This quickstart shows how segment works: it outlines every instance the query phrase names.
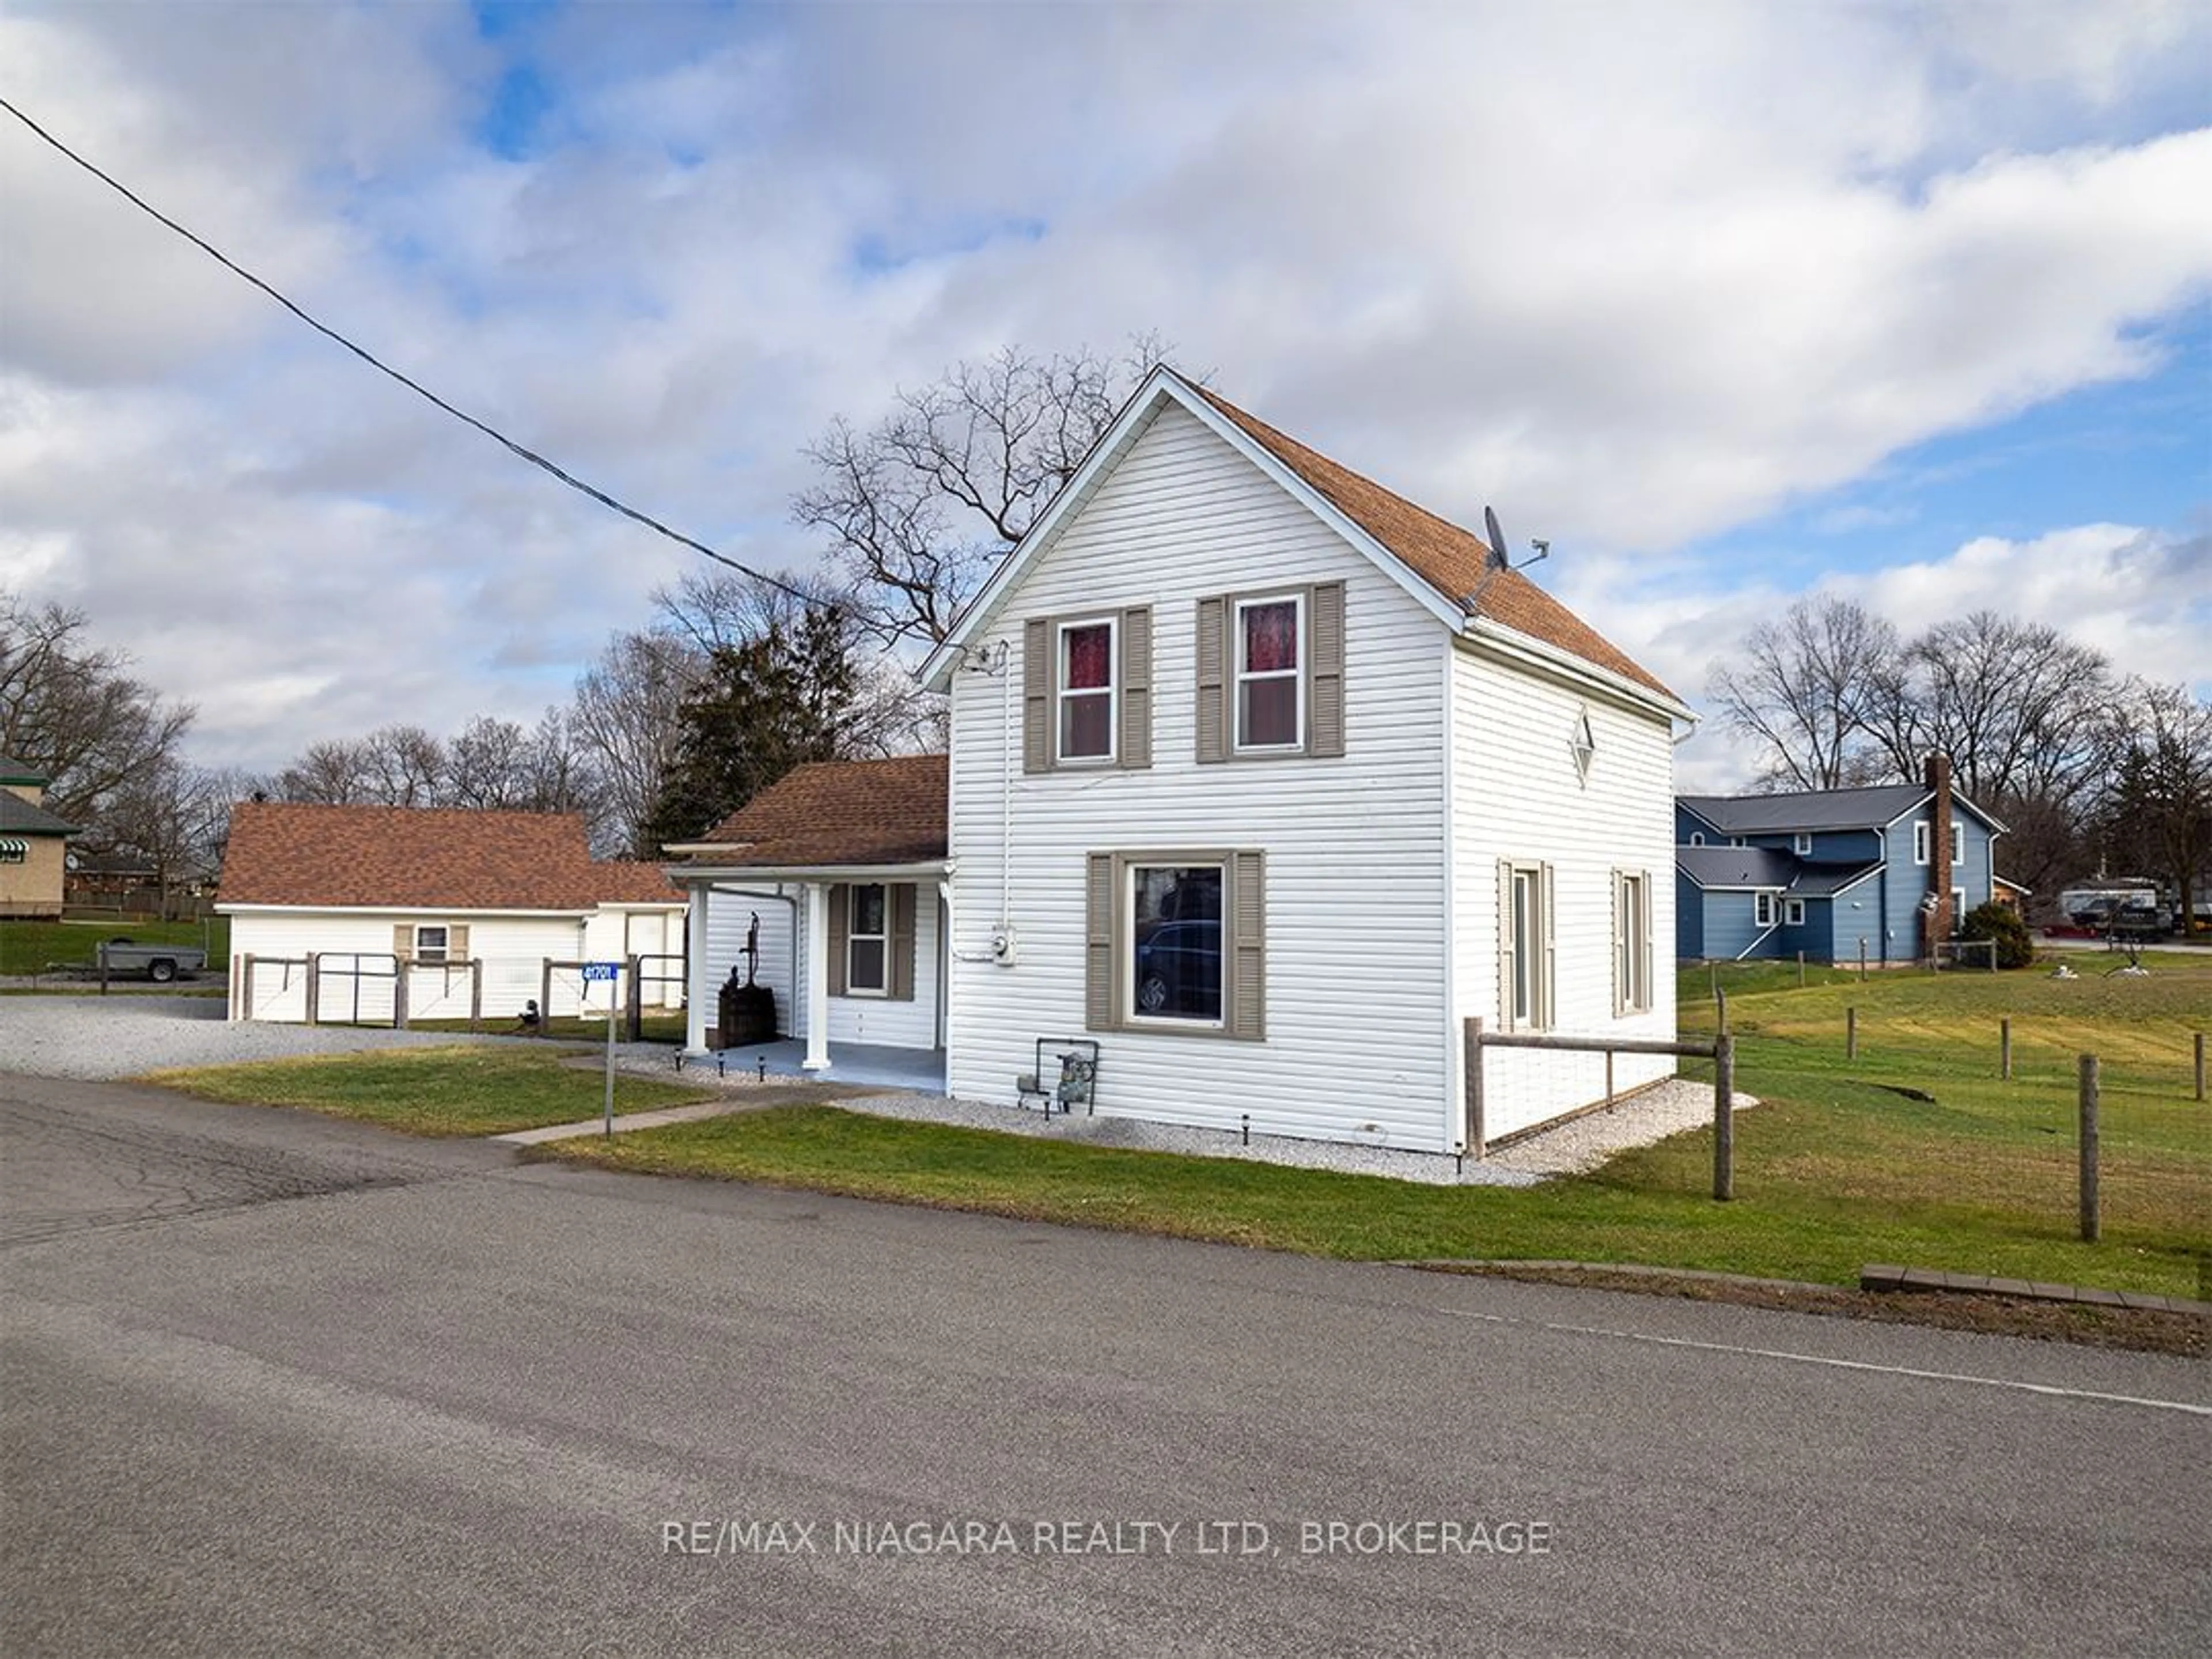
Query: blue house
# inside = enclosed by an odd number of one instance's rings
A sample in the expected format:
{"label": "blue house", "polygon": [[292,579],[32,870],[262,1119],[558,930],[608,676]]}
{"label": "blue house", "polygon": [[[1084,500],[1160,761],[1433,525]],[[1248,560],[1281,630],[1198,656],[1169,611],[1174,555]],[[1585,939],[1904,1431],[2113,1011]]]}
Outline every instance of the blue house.
{"label": "blue house", "polygon": [[2005,826],[1951,788],[1948,757],[1933,756],[1924,783],[1739,797],[1682,796],[1676,798],[1677,956],[1682,959],[1792,958],[1800,951],[1813,961],[1897,963],[1927,957],[1934,942],[1949,938],[1964,914],[1995,896],[1994,842]]}

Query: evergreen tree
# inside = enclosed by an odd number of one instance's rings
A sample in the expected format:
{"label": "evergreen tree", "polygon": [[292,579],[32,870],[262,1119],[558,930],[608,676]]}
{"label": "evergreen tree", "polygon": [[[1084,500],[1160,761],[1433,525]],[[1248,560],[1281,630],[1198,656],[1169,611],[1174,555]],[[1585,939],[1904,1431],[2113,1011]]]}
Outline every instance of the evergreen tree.
{"label": "evergreen tree", "polygon": [[856,751],[861,723],[862,676],[853,657],[848,623],[835,606],[811,606],[795,623],[775,622],[749,639],[713,647],[704,677],[679,710],[677,752],[647,824],[646,840],[653,847],[696,839],[799,764],[851,757]]}

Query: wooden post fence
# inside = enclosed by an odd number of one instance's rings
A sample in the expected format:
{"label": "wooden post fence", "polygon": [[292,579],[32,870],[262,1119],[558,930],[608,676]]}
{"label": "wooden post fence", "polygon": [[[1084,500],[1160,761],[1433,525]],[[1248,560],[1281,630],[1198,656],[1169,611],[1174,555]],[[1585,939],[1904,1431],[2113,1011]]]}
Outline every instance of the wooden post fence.
{"label": "wooden post fence", "polygon": [[1548,1034],[1485,1033],[1481,1018],[1470,1016],[1462,1021],[1468,1154],[1480,1160],[1485,1156],[1486,1133],[1483,1115],[1483,1050],[1486,1048],[1510,1048],[1556,1052],[1601,1053],[1609,1057],[1617,1054],[1651,1054],[1713,1060],[1715,1065],[1714,1110],[1715,1134],[1714,1199],[1724,1202],[1733,1197],[1733,1151],[1732,1112],[1734,1068],[1734,1038],[1723,1030],[1711,1042],[1571,1037]]}
{"label": "wooden post fence", "polygon": [[2087,1053],[2079,1056],[2080,1230],[2083,1242],[2098,1243],[2100,1234],[2098,1180],[2099,1148],[2100,1067],[2097,1055]]}
{"label": "wooden post fence", "polygon": [[1846,1059],[1854,1060],[1857,1058],[1858,1048],[1856,1009],[1855,1006],[1849,1006],[1846,1010]]}
{"label": "wooden post fence", "polygon": [[2194,1094],[2197,1101],[2204,1102],[2207,1097],[2206,1035],[2199,1032],[2194,1036]]}
{"label": "wooden post fence", "polygon": [[1723,1030],[1717,1037],[1715,1046],[1714,1166],[1713,1196],[1717,1201],[1729,1201],[1733,1196],[1733,1111],[1734,1045],[1732,1036]]}
{"label": "wooden post fence", "polygon": [[2012,1030],[2009,1017],[2000,1021],[2000,1073],[2002,1079],[2010,1080],[2013,1075]]}
{"label": "wooden post fence", "polygon": [[1464,1085],[1467,1119],[1465,1136],[1467,1152],[1480,1163],[1486,1156],[1481,1048],[1483,1041],[1481,1018],[1470,1017],[1463,1024],[1463,1043]]}

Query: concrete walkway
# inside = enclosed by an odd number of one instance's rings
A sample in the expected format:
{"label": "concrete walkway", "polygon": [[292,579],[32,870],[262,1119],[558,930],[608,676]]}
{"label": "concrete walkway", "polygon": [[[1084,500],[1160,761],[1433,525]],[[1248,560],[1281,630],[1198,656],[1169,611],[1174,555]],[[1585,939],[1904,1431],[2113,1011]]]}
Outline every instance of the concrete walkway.
{"label": "concrete walkway", "polygon": [[[822,1083],[759,1083],[750,1078],[720,1078],[708,1072],[697,1078],[704,1085],[720,1086],[722,1097],[684,1105],[615,1115],[611,1126],[616,1133],[653,1128],[787,1104],[816,1104],[847,1100],[874,1091],[866,1087]],[[603,1112],[585,1120],[517,1131],[485,1138],[495,1143],[524,1146],[606,1133],[607,1121]],[[597,1069],[603,1062],[597,1057],[578,1056],[568,1063],[578,1069]],[[626,1066],[620,1068],[632,1074],[645,1070],[644,1066]],[[668,1067],[664,1064],[652,1067],[654,1075],[665,1076]]]}
{"label": "concrete walkway", "polygon": [[[775,1102],[726,1098],[682,1106],[618,1115],[612,1119],[612,1128],[617,1132],[648,1129],[761,1109]],[[488,1137],[493,1142],[515,1146],[530,1146],[605,1133],[607,1122],[603,1115],[585,1121],[542,1127]]]}

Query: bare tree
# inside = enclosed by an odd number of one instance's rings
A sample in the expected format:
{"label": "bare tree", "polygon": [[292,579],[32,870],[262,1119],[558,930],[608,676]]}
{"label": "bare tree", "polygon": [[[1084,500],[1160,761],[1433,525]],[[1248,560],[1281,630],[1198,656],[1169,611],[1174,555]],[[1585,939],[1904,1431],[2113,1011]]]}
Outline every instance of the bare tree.
{"label": "bare tree", "polygon": [[420,726],[396,724],[379,728],[364,739],[362,744],[374,803],[396,806],[425,806],[440,803],[448,764],[441,742]]}
{"label": "bare tree", "polygon": [[138,773],[174,758],[197,713],[191,705],[163,702],[154,690],[131,676],[128,655],[90,644],[85,613],[56,605],[35,606],[0,588],[0,750],[49,776],[46,805],[57,817],[97,830],[123,787]]}
{"label": "bare tree", "polygon": [[884,644],[941,641],[996,557],[1011,548],[1077,471],[1132,388],[1164,354],[1160,342],[1139,337],[1123,358],[1106,359],[1086,349],[1040,358],[1010,346],[984,362],[957,363],[931,386],[897,393],[891,413],[865,433],[842,418],[804,452],[816,469],[817,482],[793,501],[796,522],[829,535],[831,555],[852,583],[855,621]]}
{"label": "bare tree", "polygon": [[1894,672],[1901,652],[1894,629],[1854,602],[1826,597],[1797,600],[1778,622],[1759,624],[1747,637],[1741,665],[1715,665],[1706,690],[1734,729],[1758,741],[1764,750],[1764,782],[1771,788],[1826,790],[1869,781],[1866,749],[1874,688]]}
{"label": "bare tree", "polygon": [[606,832],[612,844],[637,859],[658,854],[647,829],[680,742],[679,717],[685,698],[704,673],[705,653],[666,632],[641,631],[617,635],[578,682],[568,723],[579,745],[589,754],[601,788]]}
{"label": "bare tree", "polygon": [[173,757],[165,757],[137,771],[118,790],[100,826],[97,850],[137,854],[151,867],[163,916],[173,914],[172,896],[179,884],[199,874],[211,874],[220,864],[222,842],[226,837],[233,774],[194,767]]}
{"label": "bare tree", "polygon": [[532,793],[526,754],[531,738],[518,722],[480,715],[475,718],[444,746],[445,771],[438,797],[440,805],[473,809],[523,809]]}
{"label": "bare tree", "polygon": [[2021,623],[1986,610],[1932,625],[1909,645],[1895,696],[1913,710],[1899,729],[1875,732],[1899,776],[1917,776],[1921,757],[1932,748],[1950,755],[1960,788],[1983,804],[2037,798],[2068,799],[2089,785],[2110,764],[2110,722],[2118,681],[2102,653],[2069,641],[2048,625]]}
{"label": "bare tree", "polygon": [[339,739],[314,742],[277,775],[272,793],[287,801],[335,805],[371,804],[374,799],[369,763],[362,743]]}
{"label": "bare tree", "polygon": [[2121,706],[2127,736],[2098,819],[2106,850],[2125,864],[2157,875],[2177,896],[2185,928],[2191,924],[2196,896],[2212,866],[2212,704],[2196,698],[2185,686],[2131,682]]}

